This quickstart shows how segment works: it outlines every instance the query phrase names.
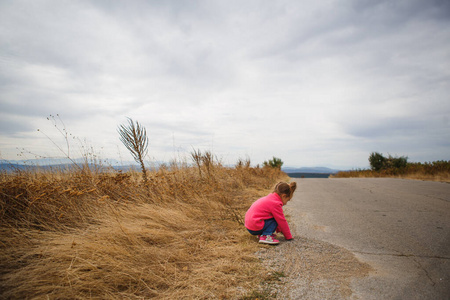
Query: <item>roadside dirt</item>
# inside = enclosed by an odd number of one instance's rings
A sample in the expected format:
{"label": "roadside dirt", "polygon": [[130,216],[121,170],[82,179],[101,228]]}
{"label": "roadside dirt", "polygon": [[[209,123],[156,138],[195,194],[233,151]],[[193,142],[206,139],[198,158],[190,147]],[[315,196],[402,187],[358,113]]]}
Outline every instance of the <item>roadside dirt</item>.
{"label": "roadside dirt", "polygon": [[361,262],[350,251],[325,242],[298,237],[291,241],[285,241],[281,234],[280,239],[281,243],[277,246],[271,246],[261,245],[261,250],[257,253],[259,257],[266,266],[269,272],[275,280],[268,282],[262,287],[262,293],[271,298],[282,299],[358,299],[352,296],[352,291],[350,286],[352,279],[361,278],[367,276],[372,269],[369,265]]}

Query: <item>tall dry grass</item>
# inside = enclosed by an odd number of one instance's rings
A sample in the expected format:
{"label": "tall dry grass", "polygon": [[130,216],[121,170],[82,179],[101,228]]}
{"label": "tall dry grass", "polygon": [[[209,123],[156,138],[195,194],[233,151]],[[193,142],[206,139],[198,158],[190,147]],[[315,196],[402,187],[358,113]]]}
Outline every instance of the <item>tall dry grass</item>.
{"label": "tall dry grass", "polygon": [[257,245],[242,225],[244,212],[253,200],[265,194],[284,174],[275,169],[242,167],[228,168],[212,162],[194,167],[175,164],[150,173],[148,183],[143,184],[141,174],[130,172],[101,171],[87,167],[63,171],[20,171],[12,174],[0,173],[0,262],[0,297],[7,299],[145,299],[149,298],[168,299],[181,299],[238,298],[249,294],[264,278],[265,271],[254,255]]}
{"label": "tall dry grass", "polygon": [[450,182],[450,161],[433,161],[435,162],[419,163],[407,163],[406,167],[402,168],[389,168],[378,171],[363,169],[339,172],[336,174],[329,177],[340,178],[361,177],[359,178],[370,177],[374,178],[381,177],[385,177],[400,178],[422,180],[435,181]]}

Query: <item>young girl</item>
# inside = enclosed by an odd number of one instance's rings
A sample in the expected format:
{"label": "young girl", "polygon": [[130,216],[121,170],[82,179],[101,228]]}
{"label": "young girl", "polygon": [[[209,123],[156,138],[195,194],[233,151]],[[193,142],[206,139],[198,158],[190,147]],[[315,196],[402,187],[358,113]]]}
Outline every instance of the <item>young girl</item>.
{"label": "young girl", "polygon": [[275,187],[273,193],[259,199],[253,203],[246,213],[245,218],[245,226],[252,235],[259,235],[259,243],[272,244],[278,244],[280,241],[275,239],[276,235],[274,234],[275,230],[278,232],[282,232],[286,239],[289,240],[293,239],[287,222],[283,212],[282,206],[287,204],[287,202],[291,199],[296,188],[296,181],[289,184],[280,181]]}

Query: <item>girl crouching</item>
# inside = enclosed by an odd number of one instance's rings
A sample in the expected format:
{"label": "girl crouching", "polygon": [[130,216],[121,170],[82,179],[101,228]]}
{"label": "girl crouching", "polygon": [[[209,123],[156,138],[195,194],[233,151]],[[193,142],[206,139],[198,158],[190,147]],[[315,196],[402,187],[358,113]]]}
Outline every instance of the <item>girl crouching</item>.
{"label": "girl crouching", "polygon": [[276,235],[273,233],[276,231],[282,233],[287,240],[293,239],[289,226],[284,215],[282,206],[286,205],[288,201],[292,198],[297,185],[295,181],[289,184],[280,181],[275,187],[272,193],[264,197],[259,199],[253,203],[246,213],[245,218],[245,226],[252,235],[259,235],[259,243],[270,244],[278,244],[279,240],[275,239]]}

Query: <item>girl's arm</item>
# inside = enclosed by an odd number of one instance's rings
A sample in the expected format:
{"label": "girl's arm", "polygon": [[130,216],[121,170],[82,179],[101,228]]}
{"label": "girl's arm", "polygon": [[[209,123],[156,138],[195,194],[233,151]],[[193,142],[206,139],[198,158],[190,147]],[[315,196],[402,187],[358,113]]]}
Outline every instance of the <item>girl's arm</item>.
{"label": "girl's arm", "polygon": [[282,232],[286,239],[289,240],[293,238],[287,221],[284,215],[283,208],[282,210],[282,205],[277,206],[273,209],[272,214],[278,224],[278,226],[277,230]]}

